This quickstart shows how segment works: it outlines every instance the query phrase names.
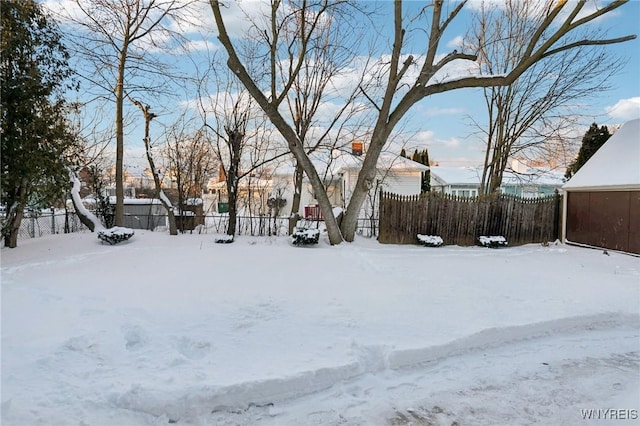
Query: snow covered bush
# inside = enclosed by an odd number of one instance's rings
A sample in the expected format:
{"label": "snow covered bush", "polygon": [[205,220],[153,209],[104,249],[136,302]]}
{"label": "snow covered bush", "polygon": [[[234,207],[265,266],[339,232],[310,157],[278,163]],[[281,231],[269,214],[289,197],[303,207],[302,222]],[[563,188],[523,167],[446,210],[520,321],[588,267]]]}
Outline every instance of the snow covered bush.
{"label": "snow covered bush", "polygon": [[503,247],[508,245],[507,239],[503,236],[479,236],[478,239],[478,244],[485,247],[494,248]]}
{"label": "snow covered bush", "polygon": [[319,240],[320,231],[318,229],[298,228],[292,233],[292,239],[294,245],[308,245],[317,244]]}
{"label": "snow covered bush", "polygon": [[108,229],[102,230],[97,233],[98,238],[103,242],[108,242],[111,246],[120,242],[125,241],[129,239],[134,235],[134,231],[132,229],[123,227],[113,227]]}
{"label": "snow covered bush", "polygon": [[222,235],[217,235],[215,238],[215,243],[222,244],[226,244],[235,242],[234,241],[234,236],[232,235],[220,234]]}
{"label": "snow covered bush", "polygon": [[443,239],[439,236],[427,235],[417,234],[417,238],[420,244],[430,247],[438,247],[442,245],[443,245]]}

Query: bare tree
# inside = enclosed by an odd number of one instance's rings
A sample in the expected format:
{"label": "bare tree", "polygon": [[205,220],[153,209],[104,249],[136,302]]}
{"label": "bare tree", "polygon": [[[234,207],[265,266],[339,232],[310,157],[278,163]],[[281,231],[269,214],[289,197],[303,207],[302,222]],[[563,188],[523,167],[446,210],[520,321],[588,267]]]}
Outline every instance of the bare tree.
{"label": "bare tree", "polygon": [[[281,81],[292,80],[291,90],[286,99],[291,121],[296,135],[303,146],[307,155],[324,150],[326,159],[331,160],[331,152],[339,147],[343,131],[353,132],[357,123],[351,123],[352,118],[364,112],[362,105],[357,103],[358,84],[353,84],[350,90],[340,98],[340,90],[335,87],[336,80],[344,75],[344,65],[353,61],[356,56],[362,36],[355,31],[353,26],[340,25],[336,20],[327,18],[314,22],[315,18],[312,14],[297,13],[298,25],[283,25],[280,37],[288,44],[295,44],[301,25],[316,26],[311,43],[313,47],[303,56],[300,70],[296,75],[288,63],[280,61],[275,68]],[[289,230],[290,234],[297,220],[297,213],[300,208],[304,171],[301,163],[295,159],[293,178],[293,194]],[[334,106],[337,101],[342,104],[329,113],[320,110],[321,106]],[[366,65],[355,79],[362,82]],[[306,24],[300,23],[303,19],[307,20]],[[269,36],[264,41],[269,44]]]}
{"label": "bare tree", "polygon": [[[620,60],[606,51],[602,46],[579,46],[544,58],[534,64],[510,85],[484,88],[484,96],[489,120],[486,125],[474,122],[486,139],[486,146],[480,193],[493,193],[500,189],[504,171],[508,170],[512,159],[540,158],[558,154],[558,141],[567,141],[562,136],[574,123],[580,113],[576,107],[583,99],[607,89],[607,81],[620,67]],[[543,2],[531,0],[508,0],[499,6],[483,4],[476,16],[473,29],[467,36],[467,46],[479,52],[478,66],[483,74],[499,74],[507,72],[515,65],[527,48],[530,36],[545,18],[545,12],[551,8],[552,1]],[[567,36],[567,42],[603,37],[590,30]]]}
{"label": "bare tree", "polygon": [[151,151],[150,132],[150,123],[157,116],[150,111],[150,105],[144,105],[139,101],[132,99],[131,100],[142,112],[145,122],[144,136],[143,140],[145,148],[146,155],[154,182],[155,188],[161,203],[167,212],[168,218],[170,235],[177,235],[177,229],[175,216],[173,207],[171,202],[165,194],[162,188],[160,176],[160,172],[156,167]]}
{"label": "bare tree", "polygon": [[[183,115],[166,132],[166,142],[164,153],[166,168],[165,176],[176,183],[178,208],[179,213],[182,218],[184,206],[192,199],[201,197],[208,178],[213,172],[217,164],[211,146],[212,141],[208,134],[202,129],[193,129],[193,119],[188,119]],[[181,226],[184,222],[182,219]]]}
{"label": "bare tree", "polygon": [[[276,146],[269,143],[274,142],[265,128],[265,120],[263,116],[256,108],[249,94],[239,88],[236,81],[228,80],[227,91],[219,91],[214,95],[208,97],[209,105],[201,104],[201,111],[203,115],[206,127],[214,133],[213,153],[217,158],[225,182],[228,199],[229,222],[227,231],[227,235],[235,235],[239,196],[238,192],[241,179],[245,178],[249,179],[269,163],[287,154]],[[223,87],[221,81],[217,80],[220,84],[218,88]],[[201,97],[201,102],[206,98]],[[247,189],[252,189],[250,184]]]}
{"label": "bare tree", "polygon": [[[579,17],[587,1],[568,2],[562,1],[549,6],[544,12],[542,19],[531,34],[527,46],[508,71],[500,75],[476,76],[469,75],[437,79],[437,74],[454,61],[465,60],[478,61],[478,52],[459,52],[455,50],[443,56],[437,54],[444,33],[465,5],[466,1],[459,2],[448,14],[443,15],[444,0],[436,0],[415,19],[421,19],[429,14],[422,54],[416,55],[403,53],[407,21],[401,0],[395,0],[393,8],[394,37],[390,57],[382,64],[384,85],[381,97],[362,87],[364,93],[378,113],[365,159],[340,229],[332,213],[328,196],[320,194],[324,191],[322,182],[291,125],[278,109],[290,91],[296,76],[300,74],[304,58],[313,46],[313,36],[321,19],[340,19],[340,11],[345,9],[349,3],[325,0],[290,2],[272,1],[267,49],[270,53],[266,58],[271,65],[271,70],[266,76],[270,83],[269,87],[261,88],[259,83],[265,76],[251,75],[241,60],[237,50],[238,44],[232,41],[226,28],[220,0],[209,0],[219,33],[219,39],[228,54],[228,67],[236,74],[288,143],[289,148],[303,168],[319,196],[318,201],[325,217],[330,242],[335,245],[345,239],[350,241],[354,238],[359,211],[375,178],[377,160],[391,132],[410,109],[419,101],[434,94],[470,87],[485,87],[509,85],[534,64],[545,58],[580,46],[601,45],[621,42],[635,38],[635,36],[571,40],[566,37],[587,23],[622,6],[627,0],[615,0],[594,11]],[[282,46],[278,36],[279,16],[292,14],[292,10],[311,19],[296,19],[293,23],[300,24],[295,43]],[[291,78],[281,81],[274,71],[275,65],[285,57],[291,70]],[[417,67],[418,72],[413,76],[408,72]],[[344,20],[341,25],[351,25],[354,23]],[[286,55],[280,59],[278,52]]]}
{"label": "bare tree", "polygon": [[171,44],[168,40],[179,41],[179,35],[170,29],[169,22],[179,22],[185,19],[192,0],[71,0],[74,11],[65,9],[61,12],[79,31],[73,33],[74,40],[70,45],[82,62],[79,73],[89,84],[91,92],[99,99],[105,99],[115,105],[115,129],[116,151],[115,171],[116,195],[115,225],[122,226],[124,218],[124,175],[123,171],[125,112],[124,100],[127,95],[136,97],[139,92],[162,93],[167,85],[166,80],[172,78],[167,65],[157,59],[155,52]]}

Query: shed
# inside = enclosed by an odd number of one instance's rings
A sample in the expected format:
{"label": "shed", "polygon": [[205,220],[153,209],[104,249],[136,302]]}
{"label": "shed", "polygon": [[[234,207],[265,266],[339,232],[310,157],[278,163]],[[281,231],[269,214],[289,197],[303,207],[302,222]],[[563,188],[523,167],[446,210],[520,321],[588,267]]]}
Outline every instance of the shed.
{"label": "shed", "polygon": [[640,254],[640,118],[625,123],[583,166],[563,187],[565,191],[563,223],[563,238],[565,242],[574,243]]}
{"label": "shed", "polygon": [[[152,230],[159,226],[167,226],[167,215],[166,210],[159,199],[140,199],[126,198],[123,200],[124,214],[124,222],[123,226],[128,228]],[[109,197],[109,203],[115,205],[116,201],[115,197]]]}

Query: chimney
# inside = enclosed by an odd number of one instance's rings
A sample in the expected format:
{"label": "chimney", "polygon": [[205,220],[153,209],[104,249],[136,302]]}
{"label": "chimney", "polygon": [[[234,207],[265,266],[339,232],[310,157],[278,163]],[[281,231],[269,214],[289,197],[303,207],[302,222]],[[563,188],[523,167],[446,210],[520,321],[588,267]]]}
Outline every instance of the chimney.
{"label": "chimney", "polygon": [[226,174],[224,168],[222,164],[220,164],[219,167],[218,178],[218,182],[221,182],[226,181]]}
{"label": "chimney", "polygon": [[353,141],[352,144],[352,155],[357,156],[361,156],[363,153],[363,143],[359,141]]}

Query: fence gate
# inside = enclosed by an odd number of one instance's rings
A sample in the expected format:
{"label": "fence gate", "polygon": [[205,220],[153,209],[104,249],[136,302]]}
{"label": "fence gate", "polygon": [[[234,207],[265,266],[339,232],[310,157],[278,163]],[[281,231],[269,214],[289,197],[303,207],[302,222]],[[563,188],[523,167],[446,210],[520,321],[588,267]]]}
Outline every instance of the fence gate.
{"label": "fence gate", "polygon": [[380,243],[409,244],[417,243],[417,234],[441,236],[446,245],[474,245],[479,235],[500,235],[505,237],[511,245],[517,245],[555,240],[559,238],[561,199],[558,193],[548,197],[531,199],[501,194],[471,198],[467,198],[432,192],[411,196],[404,196],[382,192],[380,198],[380,218],[379,239]]}

